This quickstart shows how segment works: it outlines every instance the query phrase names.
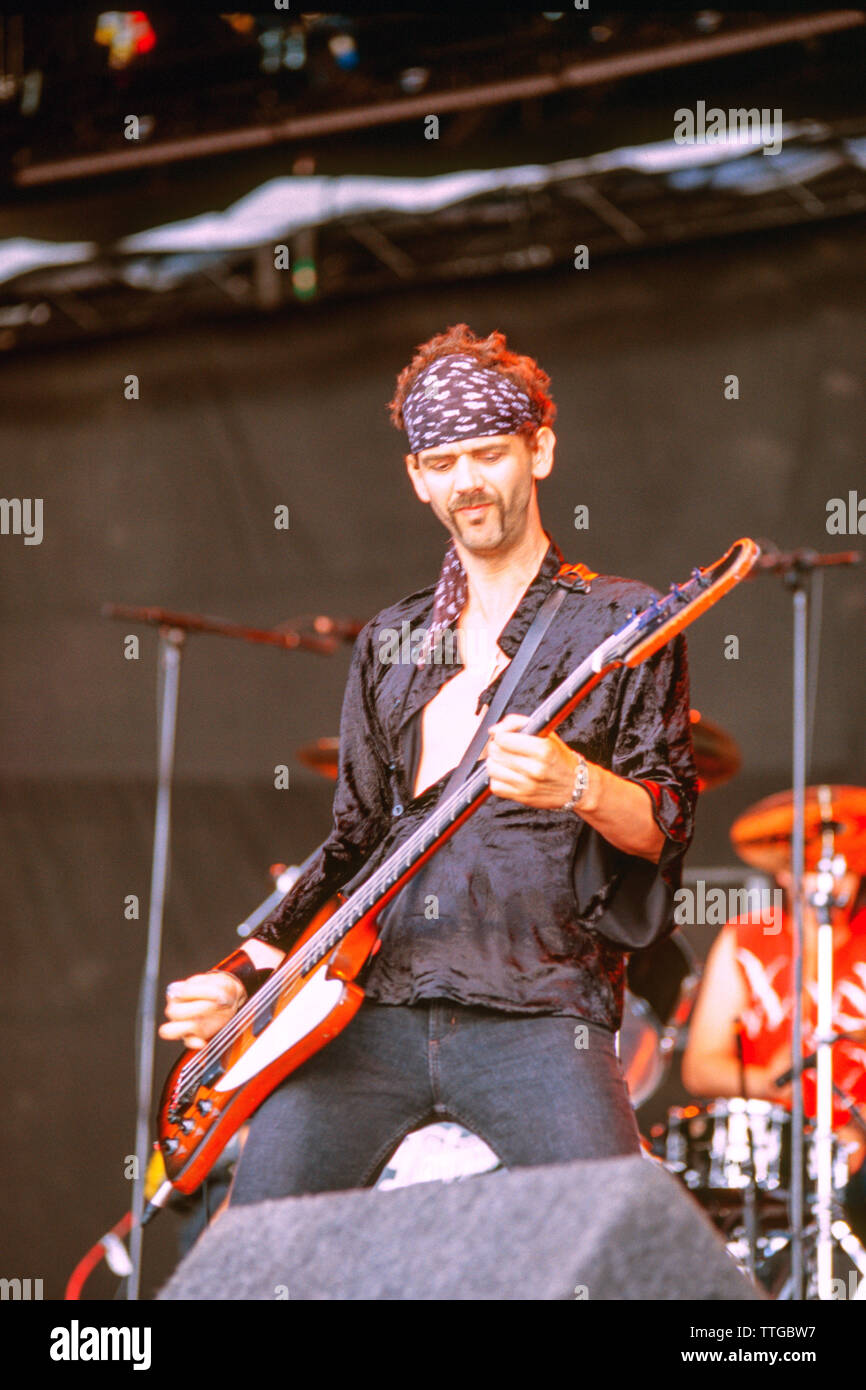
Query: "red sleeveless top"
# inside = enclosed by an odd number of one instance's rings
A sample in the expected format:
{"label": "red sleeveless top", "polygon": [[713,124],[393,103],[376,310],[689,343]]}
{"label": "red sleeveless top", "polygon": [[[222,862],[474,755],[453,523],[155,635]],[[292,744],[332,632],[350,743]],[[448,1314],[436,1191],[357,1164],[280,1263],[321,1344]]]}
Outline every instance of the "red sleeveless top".
{"label": "red sleeveless top", "polygon": [[[746,1065],[767,1065],[776,1050],[790,1040],[793,993],[793,922],[786,914],[776,914],[772,927],[781,929],[769,932],[758,916],[745,916],[728,923],[735,933],[735,955],[749,1001],[743,1017],[743,1052]],[[866,1029],[866,907],[851,919],[849,939],[834,950],[833,1031],[843,1032]],[[866,1103],[866,1042],[843,1041],[834,1046],[833,1080],[859,1104]],[[803,1055],[814,1053],[817,1016],[817,991],[814,984],[806,984],[803,1012]],[[815,1068],[803,1073],[804,1110],[809,1118],[815,1115],[816,1097]],[[836,1097],[834,1104],[834,1125],[845,1124],[851,1113]]]}

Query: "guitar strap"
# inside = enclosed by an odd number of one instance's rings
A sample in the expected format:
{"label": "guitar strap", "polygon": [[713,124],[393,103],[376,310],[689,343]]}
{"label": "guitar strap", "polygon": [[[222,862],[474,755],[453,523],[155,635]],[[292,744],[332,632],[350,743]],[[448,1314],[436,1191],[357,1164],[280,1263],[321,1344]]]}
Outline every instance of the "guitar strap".
{"label": "guitar strap", "polygon": [[517,651],[503,674],[493,699],[460,763],[454,770],[442,794],[443,802],[468,777],[487,741],[487,731],[498,719],[568,592],[590,593],[591,581],[598,576],[582,564],[563,563],[556,577],[552,587],[526,633]]}
{"label": "guitar strap", "polygon": [[[454,770],[441,796],[442,801],[468,776],[485,744],[488,729],[499,717],[546,631],[568,592],[589,594],[592,581],[598,575],[580,563],[574,564],[563,563],[544,602],[533,620],[512,660],[502,674],[496,693],[484,717],[459,764]],[[377,857],[376,853],[350,881],[342,886],[341,893],[347,896],[359,888],[376,867]],[[387,921],[386,916],[380,919],[383,928]],[[390,906],[384,910],[386,914],[391,910]]]}

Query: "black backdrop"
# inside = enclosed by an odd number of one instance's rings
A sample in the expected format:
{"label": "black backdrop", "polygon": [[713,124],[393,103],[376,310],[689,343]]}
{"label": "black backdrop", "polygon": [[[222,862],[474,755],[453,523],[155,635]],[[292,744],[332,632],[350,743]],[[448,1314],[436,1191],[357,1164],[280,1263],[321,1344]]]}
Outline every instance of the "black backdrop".
{"label": "black backdrop", "polygon": [[[195,610],[261,626],[314,611],[361,618],[436,577],[446,537],[412,493],[384,404],[415,343],[461,319],[482,334],[497,326],[550,372],[559,409],[556,469],[541,491],[543,520],[568,558],[665,587],[745,534],[829,550],[858,544],[826,533],[827,500],[865,486],[863,465],[863,227],[851,223],[604,262],[591,268],[308,307],[281,318],[215,325],[6,361],[1,396],[5,497],[44,498],[44,542],[36,547],[2,535],[4,924],[5,1194],[4,1275],[45,1279],[46,1296],[59,1297],[72,1264],[129,1205],[123,1162],[133,1145],[133,1015],[145,940],[155,749],[155,633],[99,617],[103,600]],[[330,658],[193,636],[183,659],[172,872],[163,978],[209,966],[232,945],[234,926],[267,891],[271,861],[300,861],[327,831],[331,789],[294,760],[299,745],[336,731],[349,648]],[[790,784],[790,602],[776,578],[747,583],[689,632],[694,704],[738,738],[745,763],[739,778],[703,799],[691,864],[732,863],[726,828],[748,802]],[[863,637],[866,600],[862,570],[831,574],[825,585],[812,779],[864,782]],[[171,1265],[175,1218],[165,1215],[150,1230],[145,1292]],[[117,1281],[100,1271],[87,1292],[109,1297]],[[123,636],[141,633],[140,660],[123,659]],[[125,921],[123,899],[138,893],[142,919]],[[123,377],[140,377],[140,400],[124,400]],[[290,530],[274,530],[274,506],[290,507]],[[275,790],[273,768],[291,766],[291,788]],[[740,660],[724,659],[726,635],[740,637]],[[724,399],[724,377],[738,375],[740,400]],[[577,505],[589,506],[589,531],[574,530]],[[159,1043],[156,1073],[163,1074],[175,1052]]]}

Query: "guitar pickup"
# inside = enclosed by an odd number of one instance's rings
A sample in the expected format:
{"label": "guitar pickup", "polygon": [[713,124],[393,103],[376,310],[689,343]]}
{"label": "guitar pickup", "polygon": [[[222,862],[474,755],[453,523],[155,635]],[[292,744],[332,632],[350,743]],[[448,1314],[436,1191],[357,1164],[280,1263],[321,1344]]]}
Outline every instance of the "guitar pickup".
{"label": "guitar pickup", "polygon": [[252,1035],[257,1037],[270,1023],[274,1017],[276,998],[273,998],[263,1005],[256,1013],[251,1026],[251,1031]]}
{"label": "guitar pickup", "polygon": [[217,1058],[209,1064],[207,1068],[198,1079],[198,1086],[211,1087],[215,1081],[225,1074],[225,1067],[220,1059]]}

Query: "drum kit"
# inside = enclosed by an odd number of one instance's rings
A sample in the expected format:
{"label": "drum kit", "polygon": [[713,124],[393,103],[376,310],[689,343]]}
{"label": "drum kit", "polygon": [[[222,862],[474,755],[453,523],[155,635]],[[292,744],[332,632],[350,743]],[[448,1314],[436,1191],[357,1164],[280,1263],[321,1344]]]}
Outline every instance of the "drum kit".
{"label": "drum kit", "polygon": [[[788,1110],[771,1102],[735,1097],[669,1108],[665,1122],[652,1127],[650,1154],[680,1180],[709,1215],[738,1266],[773,1299],[792,1298],[789,1257],[790,1231],[788,1218],[792,1172],[791,1116]],[[838,1251],[834,1265],[834,1297],[866,1299],[866,1251],[845,1220],[842,1199],[850,1177],[846,1146],[834,1136],[832,1151],[832,1183],[836,1201],[834,1236]],[[814,1218],[818,1171],[814,1128],[806,1131],[804,1188],[806,1211],[807,1297],[817,1297],[815,1249],[817,1230]]]}

